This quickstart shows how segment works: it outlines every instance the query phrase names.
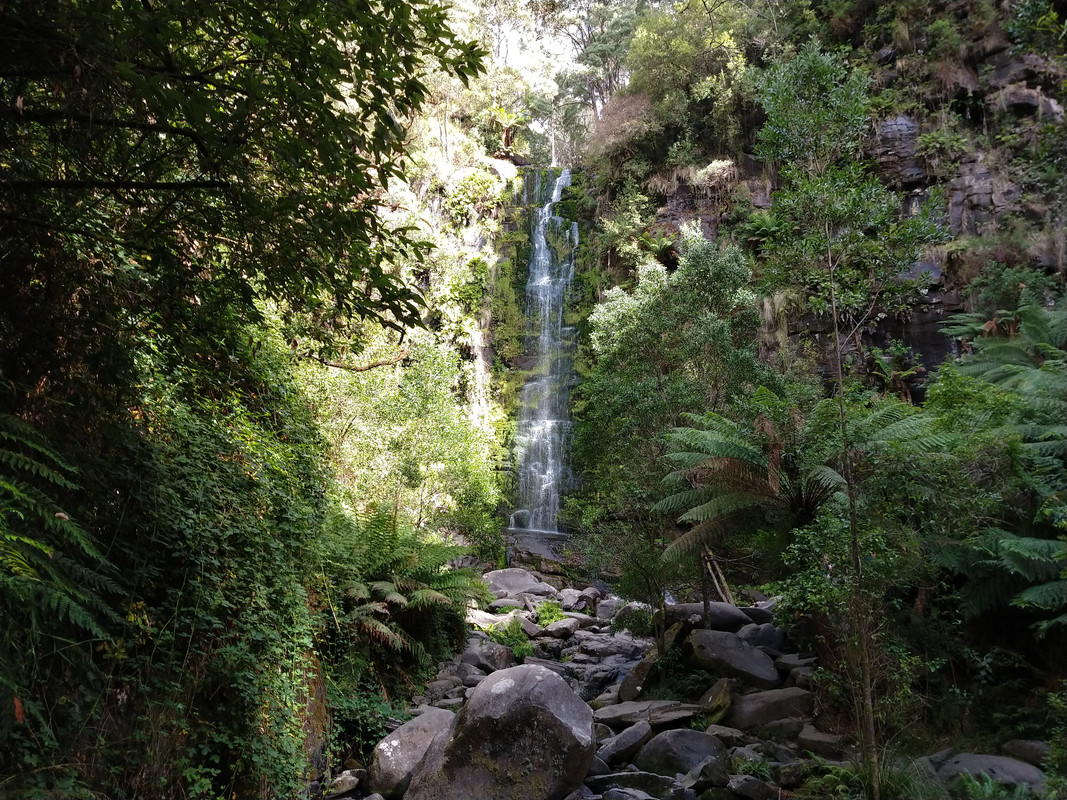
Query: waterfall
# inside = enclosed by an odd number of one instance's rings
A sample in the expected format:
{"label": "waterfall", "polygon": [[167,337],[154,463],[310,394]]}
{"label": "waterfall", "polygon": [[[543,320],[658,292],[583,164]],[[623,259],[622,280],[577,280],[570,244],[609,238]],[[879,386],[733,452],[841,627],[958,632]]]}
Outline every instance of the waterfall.
{"label": "waterfall", "polygon": [[[563,189],[570,184],[570,170],[563,170],[552,184],[548,199],[536,214],[531,232],[531,251],[526,297],[527,345],[534,367],[521,393],[517,442],[519,509],[512,515],[510,527],[552,533],[559,531],[557,519],[560,507],[560,493],[571,481],[568,457],[571,429],[569,417],[569,387],[573,377],[574,329],[563,325],[564,302],[573,277],[578,237],[577,223],[568,223],[554,214],[554,205],[560,200]],[[540,175],[534,195],[541,199]]]}

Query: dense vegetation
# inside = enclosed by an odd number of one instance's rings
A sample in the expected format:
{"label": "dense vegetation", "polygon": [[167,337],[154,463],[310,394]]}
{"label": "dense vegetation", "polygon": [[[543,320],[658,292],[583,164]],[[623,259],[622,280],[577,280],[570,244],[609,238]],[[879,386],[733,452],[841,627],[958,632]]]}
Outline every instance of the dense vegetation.
{"label": "dense vegetation", "polygon": [[532,0],[384,3],[0,2],[0,757],[2,797],[289,797],[323,768],[372,743],[425,669],[463,639],[462,609],[482,593],[469,557],[502,558],[501,525],[512,498],[510,436],[524,359],[522,302],[528,226],[514,163],[580,168],[559,209],[584,225],[568,318],[582,330],[573,460],[581,479],[563,519],[589,567],[629,595],[659,605],[666,592],[738,599],[758,591],[782,595],[781,622],[814,618],[822,664],[820,711],[863,744],[864,762],[833,791],[895,796],[886,742],[929,748],[943,739],[1053,738],[1050,792],[1067,792],[1064,662],[1067,644],[1067,319],[1063,209],[1067,200],[1067,13],[1044,0],[919,2]]}

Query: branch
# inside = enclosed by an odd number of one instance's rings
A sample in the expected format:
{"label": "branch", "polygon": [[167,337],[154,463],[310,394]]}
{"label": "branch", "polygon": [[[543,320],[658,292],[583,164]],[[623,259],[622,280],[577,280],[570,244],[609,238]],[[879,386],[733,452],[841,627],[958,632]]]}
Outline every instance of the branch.
{"label": "branch", "polygon": [[230,186],[228,182],[213,180],[165,181],[50,180],[16,181],[0,180],[0,192],[5,190],[15,193],[31,193],[39,190],[58,189],[90,190],[94,189],[107,190],[157,190],[224,189]]}
{"label": "branch", "polygon": [[409,356],[411,350],[405,349],[392,359],[384,359],[364,365],[354,366],[334,361],[328,361],[322,357],[311,353],[301,354],[301,357],[316,361],[328,367],[341,369],[352,372],[364,372],[381,367],[394,365],[399,363]]}

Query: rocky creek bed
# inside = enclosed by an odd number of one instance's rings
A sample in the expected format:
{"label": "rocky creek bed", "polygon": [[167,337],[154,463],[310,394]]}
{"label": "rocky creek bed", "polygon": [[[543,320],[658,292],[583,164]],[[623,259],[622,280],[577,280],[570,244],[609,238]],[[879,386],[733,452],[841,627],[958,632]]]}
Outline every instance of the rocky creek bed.
{"label": "rocky creek bed", "polygon": [[[496,599],[489,612],[471,611],[468,620],[474,630],[464,651],[445,664],[414,701],[411,720],[401,724],[376,746],[369,768],[344,771],[325,788],[326,798],[440,800],[774,800],[798,787],[818,764],[839,762],[855,755],[841,737],[821,729],[810,684],[817,662],[812,654],[797,651],[796,637],[772,622],[772,601],[746,607],[712,602],[708,628],[703,626],[703,604],[680,604],[667,607],[668,647],[695,673],[710,676],[702,695],[694,702],[648,697],[644,685],[653,675],[660,655],[653,641],[626,632],[626,619],[640,607],[603,593],[596,587],[558,589],[537,572],[511,567],[484,574]],[[947,783],[962,772],[985,773],[1009,786],[1025,784],[1040,792],[1045,778],[1039,766],[1048,749],[1042,742],[1005,742],[1003,755],[960,753],[948,749],[915,762]],[[518,665],[511,648],[494,642],[481,630],[513,620],[518,620],[536,653]],[[551,598],[562,605],[566,617],[542,628],[536,623],[538,605]]]}

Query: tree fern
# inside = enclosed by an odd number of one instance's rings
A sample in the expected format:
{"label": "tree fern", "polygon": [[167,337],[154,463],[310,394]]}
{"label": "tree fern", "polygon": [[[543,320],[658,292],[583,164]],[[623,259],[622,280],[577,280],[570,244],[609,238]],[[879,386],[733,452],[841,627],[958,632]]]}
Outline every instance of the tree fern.
{"label": "tree fern", "polygon": [[58,453],[45,437],[21,419],[10,414],[0,414],[0,539],[0,568],[10,577],[2,583],[4,594],[9,594],[33,617],[47,616],[70,624],[97,637],[107,638],[102,626],[103,619],[118,619],[101,594],[116,588],[108,576],[111,567],[102,556],[89,534],[61,508],[51,493],[78,488],[65,474],[76,472]]}

